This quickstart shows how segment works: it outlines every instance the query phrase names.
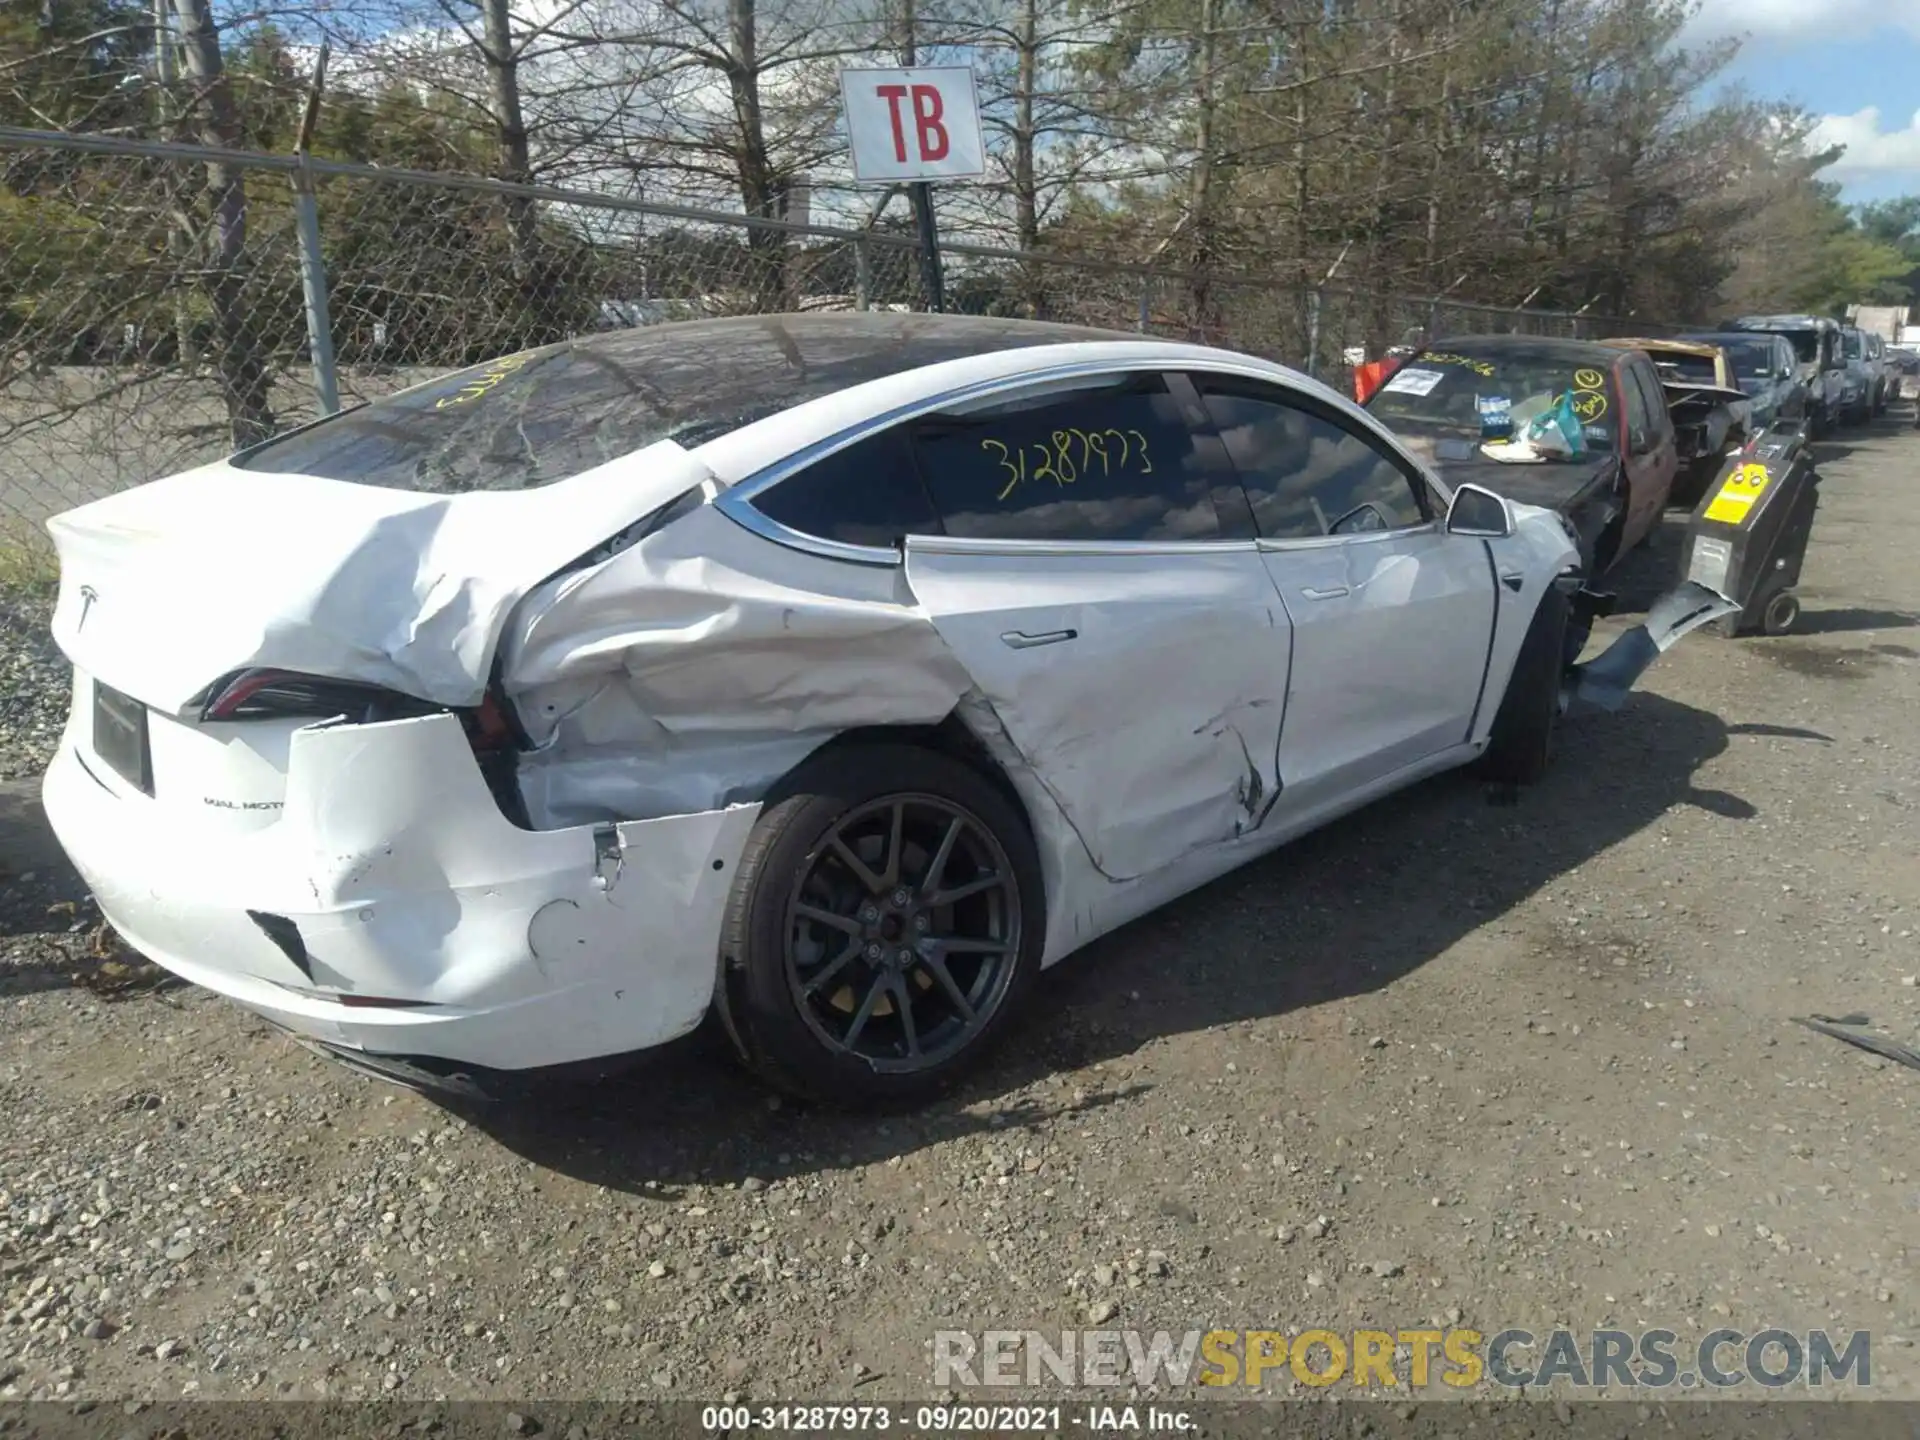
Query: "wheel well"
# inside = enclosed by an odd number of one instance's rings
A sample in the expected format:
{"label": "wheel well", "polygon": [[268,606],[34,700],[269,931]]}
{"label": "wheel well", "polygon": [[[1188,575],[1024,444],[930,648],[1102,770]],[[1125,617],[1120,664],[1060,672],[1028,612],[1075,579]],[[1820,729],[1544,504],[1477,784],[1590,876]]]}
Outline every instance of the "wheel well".
{"label": "wheel well", "polygon": [[1035,833],[1032,818],[1022,797],[1001,765],[955,711],[935,725],[887,725],[859,727],[841,733],[813,752],[809,760],[834,751],[874,745],[908,745],[936,752],[968,766],[999,789],[1026,822],[1030,834]]}

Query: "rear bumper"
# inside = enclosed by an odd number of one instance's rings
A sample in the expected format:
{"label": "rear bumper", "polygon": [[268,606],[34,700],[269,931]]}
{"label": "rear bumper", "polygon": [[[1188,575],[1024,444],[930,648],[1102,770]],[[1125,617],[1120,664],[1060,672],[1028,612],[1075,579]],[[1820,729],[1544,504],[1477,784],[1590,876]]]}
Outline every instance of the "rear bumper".
{"label": "rear bumper", "polygon": [[648,1049],[694,1029],[712,1001],[720,917],[757,805],[610,826],[534,832],[511,826],[487,790],[456,719],[443,715],[377,725],[312,727],[293,736],[281,819],[262,830],[231,832],[121,786],[104,766],[89,765],[72,727],[42,785],[46,816],[108,920],[137,950],[184,979],[235,1000],[290,1031],[333,1049],[518,1072]]}

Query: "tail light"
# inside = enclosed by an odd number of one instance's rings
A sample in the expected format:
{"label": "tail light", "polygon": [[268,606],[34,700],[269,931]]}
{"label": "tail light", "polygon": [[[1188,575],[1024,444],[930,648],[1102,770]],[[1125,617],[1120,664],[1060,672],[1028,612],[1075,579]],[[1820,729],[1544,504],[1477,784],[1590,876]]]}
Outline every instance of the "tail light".
{"label": "tail light", "polygon": [[279,670],[253,669],[238,672],[211,686],[200,713],[203,722],[242,722],[273,719],[324,720],[342,716],[351,723],[366,724],[453,713],[460,721],[486,783],[510,822],[528,829],[525,808],[514,779],[523,738],[506,706],[491,688],[476,707],[458,708],[437,705],[379,686]]}
{"label": "tail light", "polygon": [[504,708],[490,692],[476,708],[452,710],[374,685],[271,669],[254,669],[236,673],[213,687],[201,711],[202,722],[237,722],[274,719],[328,719],[342,716],[354,723],[373,723],[445,713],[457,714],[476,753],[488,754],[514,748],[517,734]]}
{"label": "tail light", "polygon": [[329,718],[342,715],[362,722],[432,713],[437,708],[378,686],[278,670],[255,669],[242,671],[215,685],[201,712],[202,721],[239,721],[284,718]]}

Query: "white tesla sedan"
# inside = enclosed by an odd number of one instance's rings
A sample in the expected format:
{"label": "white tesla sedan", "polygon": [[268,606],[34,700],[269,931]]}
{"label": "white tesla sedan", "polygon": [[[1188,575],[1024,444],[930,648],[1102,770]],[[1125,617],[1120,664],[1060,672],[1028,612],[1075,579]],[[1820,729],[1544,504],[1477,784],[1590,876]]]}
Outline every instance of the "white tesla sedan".
{"label": "white tesla sedan", "polygon": [[[137,950],[351,1062],[418,1085],[481,1089],[552,1066],[604,1068],[717,1017],[745,1060],[777,1085],[842,1102],[901,1099],[953,1075],[1014,1018],[1036,971],[1144,912],[1368,800],[1468,760],[1514,782],[1538,775],[1565,703],[1578,552],[1557,516],[1442,483],[1364,411],[1296,372],[1246,355],[1095,330],[966,317],[843,315],[730,319],[600,335],[505,358],[320,421],[233,457],[55,517],[63,580],[53,630],[76,669],[73,713],[44,789],[47,814],[109,920]],[[1711,597],[1590,670],[1603,702],[1683,630],[1724,611]]]}

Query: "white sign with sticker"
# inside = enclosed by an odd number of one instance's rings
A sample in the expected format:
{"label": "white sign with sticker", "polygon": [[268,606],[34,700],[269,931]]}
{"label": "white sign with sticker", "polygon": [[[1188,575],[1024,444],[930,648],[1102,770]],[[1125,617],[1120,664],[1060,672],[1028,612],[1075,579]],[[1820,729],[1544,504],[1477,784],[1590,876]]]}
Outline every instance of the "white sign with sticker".
{"label": "white sign with sticker", "polygon": [[1431,370],[1403,368],[1395,373],[1383,388],[1387,392],[1405,393],[1421,396],[1429,395],[1446,377],[1444,372]]}

